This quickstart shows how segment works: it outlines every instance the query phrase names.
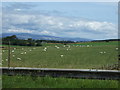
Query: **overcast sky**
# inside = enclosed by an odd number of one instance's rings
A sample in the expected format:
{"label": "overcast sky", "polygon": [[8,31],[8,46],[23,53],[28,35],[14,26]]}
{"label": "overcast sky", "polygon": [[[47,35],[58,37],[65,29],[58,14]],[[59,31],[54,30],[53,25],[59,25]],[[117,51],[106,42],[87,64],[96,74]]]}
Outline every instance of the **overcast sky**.
{"label": "overcast sky", "polygon": [[92,39],[104,39],[117,38],[118,36],[118,31],[117,27],[118,21],[118,9],[117,2],[115,3],[111,2],[111,3],[106,2],[101,3],[87,2],[34,2],[36,3],[30,2],[32,3],[24,2],[19,2],[15,3],[11,2],[4,2],[2,5],[2,17],[3,21],[2,30],[3,33],[28,33],[44,35],[50,35],[60,37],[76,37]]}

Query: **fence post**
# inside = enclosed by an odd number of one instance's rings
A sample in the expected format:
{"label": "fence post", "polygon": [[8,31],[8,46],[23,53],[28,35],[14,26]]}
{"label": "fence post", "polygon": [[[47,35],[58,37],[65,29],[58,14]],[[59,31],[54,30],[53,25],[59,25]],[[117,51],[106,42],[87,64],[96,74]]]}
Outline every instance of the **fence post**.
{"label": "fence post", "polygon": [[10,58],[11,60],[10,55],[10,42],[9,40],[8,49],[8,69],[10,66]]}

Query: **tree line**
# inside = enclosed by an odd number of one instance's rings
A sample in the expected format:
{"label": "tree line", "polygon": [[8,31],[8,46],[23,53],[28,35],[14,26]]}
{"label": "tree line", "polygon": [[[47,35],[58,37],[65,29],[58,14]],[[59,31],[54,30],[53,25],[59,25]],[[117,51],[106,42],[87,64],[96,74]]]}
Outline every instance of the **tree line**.
{"label": "tree line", "polygon": [[12,36],[3,37],[2,40],[2,44],[8,45],[10,41],[10,45],[14,45],[25,46],[42,46],[43,43],[60,43],[64,44],[71,43],[75,43],[72,41],[63,41],[49,40],[35,40],[31,38],[25,39],[19,39],[16,35],[12,35]]}

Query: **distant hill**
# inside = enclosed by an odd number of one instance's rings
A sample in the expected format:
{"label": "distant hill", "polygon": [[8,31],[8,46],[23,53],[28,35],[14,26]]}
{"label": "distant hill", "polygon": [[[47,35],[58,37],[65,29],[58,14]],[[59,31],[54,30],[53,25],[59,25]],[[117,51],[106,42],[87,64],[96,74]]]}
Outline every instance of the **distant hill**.
{"label": "distant hill", "polygon": [[43,40],[53,40],[64,41],[62,40],[67,41],[93,41],[91,39],[81,38],[71,38],[67,37],[69,38],[63,37],[59,37],[47,35],[39,35],[26,33],[2,33],[2,37],[10,36],[15,35],[19,38],[22,39],[28,39],[29,38]]}
{"label": "distant hill", "polygon": [[104,40],[94,40],[91,42],[104,42],[115,41],[120,41],[120,39],[106,39]]}

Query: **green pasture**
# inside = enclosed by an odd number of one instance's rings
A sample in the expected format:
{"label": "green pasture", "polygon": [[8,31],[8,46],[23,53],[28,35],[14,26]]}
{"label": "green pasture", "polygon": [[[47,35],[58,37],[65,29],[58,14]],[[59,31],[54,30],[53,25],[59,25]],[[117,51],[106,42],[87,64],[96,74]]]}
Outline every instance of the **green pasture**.
{"label": "green pasture", "polygon": [[[39,47],[15,46],[11,46],[11,60],[10,65],[13,67],[27,67],[44,68],[68,68],[81,69],[98,68],[103,66],[104,65],[109,65],[114,64],[118,62],[118,52],[116,49],[118,46],[118,42],[85,42],[87,43],[82,42],[84,43],[70,44],[65,46],[62,44],[44,44],[43,46]],[[4,48],[3,47],[2,54],[2,65],[3,67],[7,67],[8,63],[8,49]],[[45,52],[44,49],[46,48],[47,48]],[[58,47],[60,48],[56,48],[56,46]],[[5,47],[7,47],[6,44]],[[18,59],[19,57],[20,59],[20,60]],[[26,51],[26,55],[25,53]]]}
{"label": "green pasture", "polygon": [[118,45],[118,41],[110,41],[108,42],[84,42],[73,44],[74,45],[88,45],[99,46],[103,45],[101,46],[112,45]]}
{"label": "green pasture", "polygon": [[39,77],[23,76],[11,76],[3,75],[2,78],[3,82],[2,84],[2,88],[118,88],[118,82],[120,81],[114,80],[102,80],[86,79],[79,79],[63,78],[62,77],[60,78],[44,77]]}

